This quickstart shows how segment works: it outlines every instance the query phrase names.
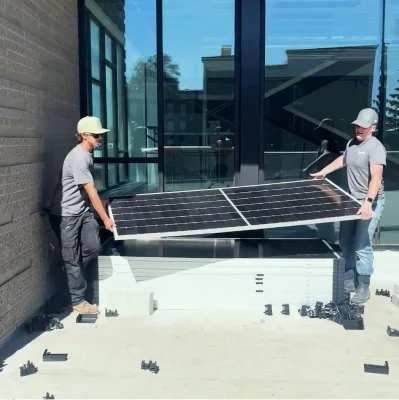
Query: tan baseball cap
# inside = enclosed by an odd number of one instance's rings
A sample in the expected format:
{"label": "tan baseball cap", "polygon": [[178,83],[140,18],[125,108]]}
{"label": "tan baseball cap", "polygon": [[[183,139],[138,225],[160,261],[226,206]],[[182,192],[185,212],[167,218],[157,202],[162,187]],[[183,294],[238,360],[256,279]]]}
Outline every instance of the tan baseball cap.
{"label": "tan baseball cap", "polygon": [[87,116],[83,118],[78,122],[77,129],[79,134],[87,133],[98,134],[103,134],[110,131],[109,129],[104,129],[99,118],[91,116]]}

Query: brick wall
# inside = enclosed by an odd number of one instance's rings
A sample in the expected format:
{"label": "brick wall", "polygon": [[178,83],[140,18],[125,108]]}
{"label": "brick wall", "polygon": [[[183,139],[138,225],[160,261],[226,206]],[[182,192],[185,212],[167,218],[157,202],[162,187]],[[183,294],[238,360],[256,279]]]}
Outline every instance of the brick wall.
{"label": "brick wall", "polygon": [[51,196],[63,158],[73,145],[79,113],[77,0],[0,0],[0,345],[29,315],[40,307],[51,292],[53,272],[59,265],[58,251],[49,252],[50,243],[56,246],[57,242],[45,218],[38,212]]}

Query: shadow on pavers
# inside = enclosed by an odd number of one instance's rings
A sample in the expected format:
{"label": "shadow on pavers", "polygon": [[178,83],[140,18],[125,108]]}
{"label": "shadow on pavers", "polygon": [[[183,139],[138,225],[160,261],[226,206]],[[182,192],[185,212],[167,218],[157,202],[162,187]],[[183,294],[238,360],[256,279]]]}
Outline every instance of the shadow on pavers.
{"label": "shadow on pavers", "polygon": [[[8,359],[17,352],[21,350],[27,345],[43,334],[46,330],[29,332],[26,324],[30,324],[35,317],[53,316],[58,319],[61,324],[64,319],[69,316],[72,312],[69,305],[69,293],[66,281],[66,274],[62,267],[54,271],[54,279],[57,284],[57,288],[52,296],[46,300],[45,304],[40,309],[21,324],[4,344],[0,349],[0,373],[6,368]],[[99,281],[105,277],[99,277],[99,269],[98,258],[90,263],[85,272],[87,283],[86,300],[91,303],[99,305]]]}
{"label": "shadow on pavers", "polygon": [[[62,322],[71,312],[67,307],[61,307],[59,296],[53,296],[33,315],[21,324],[11,335],[4,345],[0,350],[0,373],[7,368],[7,360],[17,352],[25,348],[27,345],[46,332],[57,329],[64,329]],[[36,318],[36,325],[41,330],[35,330],[31,331],[28,327],[32,327],[32,323]],[[40,323],[46,321],[46,319],[51,321],[46,330],[46,325]],[[52,319],[49,317],[55,317]]]}

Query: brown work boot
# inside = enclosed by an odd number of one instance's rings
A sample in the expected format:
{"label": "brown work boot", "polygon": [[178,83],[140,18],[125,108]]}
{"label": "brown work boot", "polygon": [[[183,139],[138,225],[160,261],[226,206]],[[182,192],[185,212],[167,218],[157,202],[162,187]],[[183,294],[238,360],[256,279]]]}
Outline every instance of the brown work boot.
{"label": "brown work boot", "polygon": [[72,306],[72,310],[77,312],[80,314],[99,314],[100,312],[97,306],[89,303],[87,301],[83,301],[83,302],[77,305]]}

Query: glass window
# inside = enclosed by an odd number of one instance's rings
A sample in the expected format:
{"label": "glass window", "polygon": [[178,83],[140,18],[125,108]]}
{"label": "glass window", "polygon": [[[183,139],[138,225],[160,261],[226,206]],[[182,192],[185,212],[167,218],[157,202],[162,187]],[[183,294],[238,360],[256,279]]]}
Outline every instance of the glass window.
{"label": "glass window", "polygon": [[90,30],[91,52],[91,73],[93,78],[100,80],[100,31],[99,27],[95,22],[91,20],[90,23]]}
{"label": "glass window", "polygon": [[107,135],[108,150],[107,155],[111,157],[115,157],[115,150],[116,146],[114,145],[115,139],[114,125],[115,117],[114,97],[113,84],[113,71],[111,67],[106,66],[106,99],[107,121],[107,128],[111,130]]}
{"label": "glass window", "polygon": [[113,62],[112,51],[112,40],[106,33],[105,36],[105,57],[109,62]]}
{"label": "glass window", "polygon": [[164,56],[163,60],[164,78],[165,129],[168,133],[165,137],[165,191],[196,189],[231,185],[234,177],[234,139],[235,125],[234,102],[234,42],[235,0],[204,0],[200,1],[174,0],[163,0],[163,42]]}
{"label": "glass window", "polygon": [[383,135],[383,143],[387,151],[387,167],[384,173],[386,200],[385,208],[382,217],[380,227],[378,241],[382,244],[399,244],[399,214],[396,207],[399,203],[399,25],[398,21],[399,9],[399,3],[394,0],[386,0],[385,48],[386,56],[386,104]]}
{"label": "glass window", "polygon": [[[157,156],[158,131],[157,123],[156,82],[152,78],[156,77],[155,59],[156,49],[156,41],[155,34],[151,37],[151,32],[155,31],[155,0],[151,8],[148,1],[137,0],[125,4],[126,18],[126,45],[124,50],[116,31],[108,30],[102,25],[103,21],[101,15],[96,14],[99,22],[90,21],[93,71],[91,79],[91,108],[90,113],[99,117],[104,125],[111,130],[105,136],[101,146],[93,152],[95,160],[101,157],[106,158],[142,156],[148,158]],[[94,176],[98,189],[103,191],[122,190],[128,193],[135,191],[147,191],[149,187],[158,189],[158,168],[152,164],[104,163],[100,164],[95,161]],[[127,117],[127,101],[129,103],[130,116],[134,119]],[[142,60],[146,60],[146,68],[140,69],[143,65]],[[153,21],[152,27],[148,25],[149,19]],[[135,45],[140,46],[140,51],[136,50]],[[130,96],[126,97],[126,88]],[[141,36],[146,32],[145,39]],[[131,45],[130,38],[135,43]],[[150,84],[146,84],[148,77]],[[126,79],[130,79],[127,85]]]}
{"label": "glass window", "polygon": [[[116,157],[117,153],[117,132],[115,132],[115,123],[114,125],[115,117],[114,95],[113,84],[113,71],[111,67],[106,66],[106,94],[107,124],[107,129],[110,129],[106,136],[107,152],[107,157]],[[108,185],[111,186],[117,184],[117,173],[115,164],[108,164]]]}
{"label": "glass window", "polygon": [[127,148],[130,157],[147,157],[151,151],[154,157],[154,149],[158,149],[157,111],[157,75],[156,52],[156,0],[136,0],[125,3],[126,73],[127,90],[128,134]]}
{"label": "glass window", "polygon": [[105,188],[105,170],[104,165],[94,163],[93,173],[95,185],[96,185],[97,190],[101,190]]}
{"label": "glass window", "polygon": [[[100,195],[102,197],[107,197],[130,196],[135,194],[151,192],[158,192],[158,165],[155,163],[145,163],[141,164],[133,163],[103,164],[95,163],[95,173],[106,168],[109,170],[117,170],[121,168],[125,168],[125,174],[126,178],[125,182],[119,184],[113,187],[106,188],[102,185]],[[109,167],[113,164],[113,168]]]}
{"label": "glass window", "polygon": [[[116,48],[117,50],[117,91],[118,113],[118,157],[124,157],[128,156],[127,143],[126,144],[125,115],[125,95],[124,74],[124,65],[123,50],[119,44]],[[119,181],[121,182],[126,179],[126,170],[123,164],[119,164]]]}
{"label": "glass window", "polygon": [[[351,123],[362,108],[373,106],[378,94],[380,61],[381,25],[381,4],[379,0],[266,0],[265,96],[264,109],[264,161],[265,181],[271,181],[308,178],[307,174],[303,173],[303,169],[316,159],[316,154],[323,140],[328,141],[329,149],[338,156],[354,133]],[[330,175],[330,178],[342,187],[347,188],[345,169]],[[334,227],[330,234],[323,232],[323,236],[334,242],[336,238]],[[309,227],[307,234],[311,236],[313,227]],[[274,229],[270,234],[278,234]],[[294,228],[295,232],[303,228]]]}
{"label": "glass window", "polygon": [[[93,82],[92,85],[92,115],[98,117],[102,122],[102,106],[101,93],[101,89],[99,85]],[[99,147],[94,150],[94,156],[101,157],[103,156],[103,144],[101,143]]]}
{"label": "glass window", "polygon": [[101,92],[100,87],[97,83],[92,83],[92,110],[93,116],[95,116],[101,119],[102,118],[101,105]]}
{"label": "glass window", "polygon": [[174,111],[174,103],[172,102],[168,102],[166,105],[166,113],[173,113]]}
{"label": "glass window", "polygon": [[[91,75],[93,79],[100,80],[100,27],[92,20],[90,20],[90,36],[91,68]],[[92,82],[91,88],[92,90],[91,96],[92,108],[92,114],[102,120],[102,108],[101,87],[96,83]],[[99,191],[105,187],[105,169],[101,166],[96,166],[95,164],[93,173],[96,186]],[[93,154],[94,157],[103,157],[103,143],[98,148],[94,149]]]}
{"label": "glass window", "polygon": [[167,121],[166,124],[166,133],[173,133],[174,129],[175,126],[174,121]]}
{"label": "glass window", "polygon": [[[92,114],[102,120],[101,97],[101,90],[99,85],[95,83],[92,83]],[[105,188],[105,169],[103,165],[96,165],[95,163],[94,169],[94,173],[93,173],[96,186],[99,190]],[[103,157],[103,148],[104,144],[102,142],[98,148],[94,149],[93,154],[94,158],[99,157]]]}
{"label": "glass window", "polygon": [[[117,170],[121,168],[125,169],[126,180],[122,183],[118,184],[113,187],[105,187],[100,180],[96,185],[98,191],[101,198],[132,196],[136,194],[149,193],[158,191],[158,165],[153,163],[143,164],[125,164],[119,163],[114,165],[114,170]],[[104,164],[94,163],[94,176],[96,176],[106,169],[110,170],[110,164]],[[93,213],[97,212],[92,208]]]}

